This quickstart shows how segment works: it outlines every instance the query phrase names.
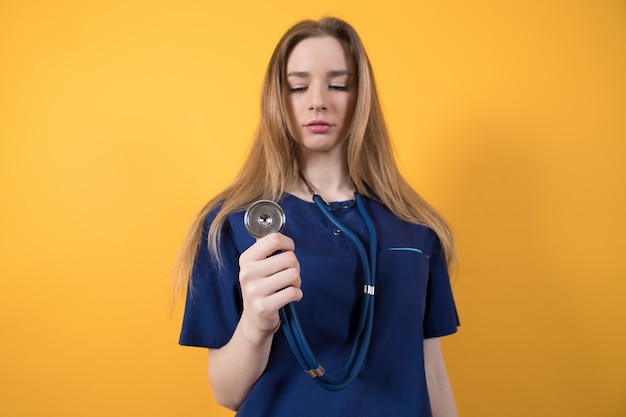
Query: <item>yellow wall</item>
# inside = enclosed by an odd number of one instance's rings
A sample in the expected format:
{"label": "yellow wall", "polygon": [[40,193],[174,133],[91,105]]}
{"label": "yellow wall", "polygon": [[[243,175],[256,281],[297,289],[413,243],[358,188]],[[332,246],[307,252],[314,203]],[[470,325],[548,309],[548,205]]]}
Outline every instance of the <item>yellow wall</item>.
{"label": "yellow wall", "polygon": [[350,20],[360,31],[373,60],[385,109],[403,168],[412,183],[450,219],[458,239],[460,269],[454,283],[463,325],[459,334],[444,341],[448,364],[462,416],[626,416],[626,267],[621,254],[626,245],[626,76],[626,5],[620,0],[500,2],[483,0],[379,2],[366,0],[305,2],[283,1],[267,2],[135,1],[4,1],[0,5],[0,416],[109,416],[232,415],[213,404],[206,379],[206,352],[176,345],[182,305],[170,316],[168,308],[168,274],[188,223],[201,205],[233,176],[255,127],[261,78],[272,48],[284,30],[298,19],[333,14]]}

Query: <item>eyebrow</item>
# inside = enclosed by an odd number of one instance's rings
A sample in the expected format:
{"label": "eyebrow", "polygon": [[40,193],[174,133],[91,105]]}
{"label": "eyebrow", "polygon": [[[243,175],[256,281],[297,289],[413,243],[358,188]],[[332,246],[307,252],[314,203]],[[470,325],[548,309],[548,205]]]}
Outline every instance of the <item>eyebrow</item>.
{"label": "eyebrow", "polygon": [[[327,71],[326,75],[330,78],[331,78],[348,75],[346,76],[351,76],[352,74],[350,71],[346,70],[330,70],[332,71]],[[293,72],[289,72],[287,75],[288,79],[290,77],[307,78],[311,75],[309,72],[303,71],[295,71]]]}

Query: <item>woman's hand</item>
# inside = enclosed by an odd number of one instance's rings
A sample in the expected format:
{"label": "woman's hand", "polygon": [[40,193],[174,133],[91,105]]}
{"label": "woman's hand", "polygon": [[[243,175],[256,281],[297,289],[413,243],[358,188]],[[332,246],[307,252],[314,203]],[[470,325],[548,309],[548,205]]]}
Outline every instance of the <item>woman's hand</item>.
{"label": "woman's hand", "polygon": [[302,297],[300,273],[300,266],[294,252],[294,244],[293,240],[281,234],[271,234],[260,239],[243,253],[239,257],[240,270],[239,277],[243,298],[243,312],[233,336],[227,344],[220,348],[209,350],[209,377],[216,401],[226,407],[236,411],[241,405],[267,365],[271,348],[272,338],[280,323],[278,310],[288,303],[299,301]]}
{"label": "woman's hand", "polygon": [[297,302],[302,298],[303,294],[301,290],[300,265],[294,252],[295,246],[292,239],[279,233],[273,233],[262,238],[240,255],[239,262],[240,269],[239,276],[243,299],[243,311],[240,324],[244,325],[244,331],[251,341],[258,341],[274,333],[280,326],[279,309],[291,302]]}

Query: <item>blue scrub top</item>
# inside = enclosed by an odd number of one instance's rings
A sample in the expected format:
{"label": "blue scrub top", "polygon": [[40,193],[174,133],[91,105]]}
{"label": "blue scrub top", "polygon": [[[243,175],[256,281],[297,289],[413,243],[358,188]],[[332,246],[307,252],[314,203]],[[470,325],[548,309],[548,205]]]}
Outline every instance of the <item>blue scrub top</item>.
{"label": "blue scrub top", "polygon": [[[451,289],[446,261],[437,235],[427,227],[401,221],[383,205],[369,198],[363,198],[364,206],[375,224],[378,237],[378,262],[376,284],[374,329],[369,350],[363,367],[353,384],[339,392],[327,391],[316,384],[298,364],[281,329],[275,335],[267,367],[238,411],[239,417],[319,417],[371,416],[426,417],[431,415],[424,369],[423,339],[456,333],[459,322]],[[283,233],[293,239],[301,268],[303,299],[295,305],[304,332],[315,355],[328,372],[335,373],[344,365],[353,343],[363,289],[360,261],[347,238],[327,220],[316,205],[288,194],[278,202],[285,211],[287,221]],[[220,270],[207,252],[206,233],[215,212],[207,217],[202,243],[195,262],[191,288],[188,292],[180,341],[181,345],[220,348],[229,341],[237,325],[242,309],[241,291],[238,280],[238,257],[255,242],[245,229],[242,211],[230,215],[224,225],[220,248],[224,266]],[[369,246],[367,229],[353,201],[330,203],[334,215],[360,238],[367,250]]]}

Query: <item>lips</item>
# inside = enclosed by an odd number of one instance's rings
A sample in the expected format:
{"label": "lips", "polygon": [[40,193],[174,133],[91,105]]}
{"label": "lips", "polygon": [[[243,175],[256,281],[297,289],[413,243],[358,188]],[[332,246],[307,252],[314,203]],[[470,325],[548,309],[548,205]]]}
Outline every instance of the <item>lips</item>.
{"label": "lips", "polygon": [[305,128],[314,133],[323,133],[329,130],[333,127],[333,125],[323,120],[313,120],[305,125]]}

